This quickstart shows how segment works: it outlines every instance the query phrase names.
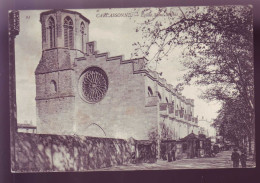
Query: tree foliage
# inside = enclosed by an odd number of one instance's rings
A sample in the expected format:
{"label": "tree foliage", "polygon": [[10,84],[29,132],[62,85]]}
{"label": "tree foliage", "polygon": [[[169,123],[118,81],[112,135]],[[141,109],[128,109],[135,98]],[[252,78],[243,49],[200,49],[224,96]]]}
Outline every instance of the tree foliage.
{"label": "tree foliage", "polygon": [[220,134],[224,136],[228,139],[237,143],[243,140],[243,138],[248,137],[248,136],[252,137],[254,133],[251,129],[254,129],[254,125],[253,121],[247,120],[250,119],[250,115],[249,110],[244,110],[248,108],[246,106],[245,108],[243,101],[238,99],[231,99],[227,101],[226,101],[221,109],[220,108],[219,114],[216,120],[214,125],[219,126],[220,128]]}
{"label": "tree foliage", "polygon": [[159,139],[172,139],[174,134],[173,132],[165,123],[161,122],[159,123],[160,127],[159,126],[160,134],[160,138],[158,135],[158,130],[157,126],[151,128],[148,133],[149,140],[153,141],[157,141]]}
{"label": "tree foliage", "polygon": [[145,42],[138,42],[134,44],[136,47],[136,55],[142,54],[148,57],[152,61],[159,62],[168,57],[173,49],[178,47],[183,49],[182,53],[183,57],[180,60],[187,70],[184,76],[184,82],[181,84],[193,84],[201,86],[205,89],[201,96],[204,99],[221,101],[223,105],[218,117],[216,121],[220,122],[228,129],[230,134],[237,138],[243,133],[247,134],[254,135],[254,113],[255,109],[254,96],[254,76],[253,53],[253,15],[251,6],[223,6],[215,7],[210,7],[163,8],[155,9],[146,8],[140,13],[153,15],[139,25],[136,31],[141,31]]}

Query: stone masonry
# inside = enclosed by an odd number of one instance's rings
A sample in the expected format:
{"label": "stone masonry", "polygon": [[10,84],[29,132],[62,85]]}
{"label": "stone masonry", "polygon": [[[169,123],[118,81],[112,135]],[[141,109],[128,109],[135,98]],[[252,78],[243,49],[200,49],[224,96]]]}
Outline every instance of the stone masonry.
{"label": "stone masonry", "polygon": [[[37,133],[44,134],[53,134],[70,135],[74,134],[88,136],[116,138],[121,138],[125,139],[131,137],[141,140],[147,140],[149,137],[149,133],[152,128],[158,129],[159,123],[163,121],[173,132],[172,138],[176,139],[181,138],[192,132],[197,133],[198,131],[197,120],[194,116],[194,101],[191,99],[187,99],[176,92],[172,85],[167,84],[165,80],[159,77],[159,74],[146,68],[144,64],[146,60],[145,58],[138,58],[131,60],[124,60],[123,56],[109,57],[109,53],[98,53],[96,42],[89,42],[89,27],[90,21],[79,13],[67,10],[52,10],[41,13],[40,19],[42,26],[42,57],[35,71],[36,83],[37,129]],[[93,74],[93,79],[92,83],[86,78],[89,74]],[[88,96],[94,101],[88,101]],[[70,20],[67,25],[66,20]],[[95,101],[98,97],[99,101]]]}

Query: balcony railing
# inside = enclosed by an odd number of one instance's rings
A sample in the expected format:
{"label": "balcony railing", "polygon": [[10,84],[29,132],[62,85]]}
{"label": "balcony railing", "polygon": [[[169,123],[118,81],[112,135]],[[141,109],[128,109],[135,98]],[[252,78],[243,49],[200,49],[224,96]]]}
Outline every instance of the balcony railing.
{"label": "balcony railing", "polygon": [[179,111],[177,110],[175,110],[175,116],[179,116]]}
{"label": "balcony railing", "polygon": [[174,115],[174,105],[170,103],[160,103],[159,108],[159,109],[161,113],[162,114],[167,115],[171,115],[172,118]]}
{"label": "balcony railing", "polygon": [[183,110],[179,110],[179,114],[180,118],[184,118],[184,114]]}
{"label": "balcony railing", "polygon": [[195,123],[198,123],[198,118],[196,116],[194,119]]}
{"label": "balcony railing", "polygon": [[183,118],[181,119],[187,122],[193,122],[198,123],[198,118],[194,117],[190,114],[184,114],[184,110],[174,110],[174,105],[170,103],[160,103],[159,106],[159,110],[161,115],[165,115],[170,117],[172,118],[176,118],[178,119]]}
{"label": "balcony railing", "polygon": [[156,106],[158,101],[158,97],[156,96],[148,96],[150,97],[146,97],[145,107],[146,106],[147,107]]}
{"label": "balcony railing", "polygon": [[169,114],[173,114],[174,112],[174,105],[172,104],[168,104],[168,108]]}
{"label": "balcony railing", "polygon": [[170,115],[168,113],[168,104],[166,103],[160,103],[159,106],[160,115],[166,116]]}
{"label": "balcony railing", "polygon": [[160,107],[160,111],[166,111],[167,109],[168,104],[166,103],[160,103],[159,107],[160,105],[159,109]]}
{"label": "balcony railing", "polygon": [[198,118],[196,117],[192,117],[192,122],[198,123]]}

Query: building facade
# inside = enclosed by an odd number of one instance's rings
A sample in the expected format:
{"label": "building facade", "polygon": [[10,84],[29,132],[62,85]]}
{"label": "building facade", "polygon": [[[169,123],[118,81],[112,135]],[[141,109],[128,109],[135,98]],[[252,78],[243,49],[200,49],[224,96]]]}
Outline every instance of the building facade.
{"label": "building facade", "polygon": [[209,121],[202,116],[201,119],[198,119],[199,133],[202,134],[206,135],[206,137],[216,137],[217,135],[217,131],[215,127],[213,125],[213,120],[211,121]]}
{"label": "building facade", "polygon": [[122,56],[109,57],[109,53],[98,53],[96,42],[89,42],[89,27],[90,21],[79,13],[67,10],[52,10],[41,13],[40,17],[40,21],[42,25],[42,57],[35,71],[36,87],[37,127],[37,133],[70,135],[74,134],[88,136],[122,138],[127,138],[132,137],[139,140],[145,140],[149,139],[153,131],[161,134],[163,130],[170,131],[164,138],[178,139],[187,135],[192,132],[198,135],[198,121],[194,114],[194,99],[187,99],[181,95],[156,72],[150,70],[145,67],[146,58],[138,58],[130,60],[124,60]]}

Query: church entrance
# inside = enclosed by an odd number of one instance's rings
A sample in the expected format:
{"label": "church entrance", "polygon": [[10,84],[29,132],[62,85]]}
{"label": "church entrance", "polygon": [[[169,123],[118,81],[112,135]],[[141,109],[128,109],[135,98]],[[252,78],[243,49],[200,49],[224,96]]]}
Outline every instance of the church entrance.
{"label": "church entrance", "polygon": [[86,132],[86,136],[101,137],[106,137],[106,133],[105,132],[102,128],[102,127],[95,123],[92,123],[87,127]]}

